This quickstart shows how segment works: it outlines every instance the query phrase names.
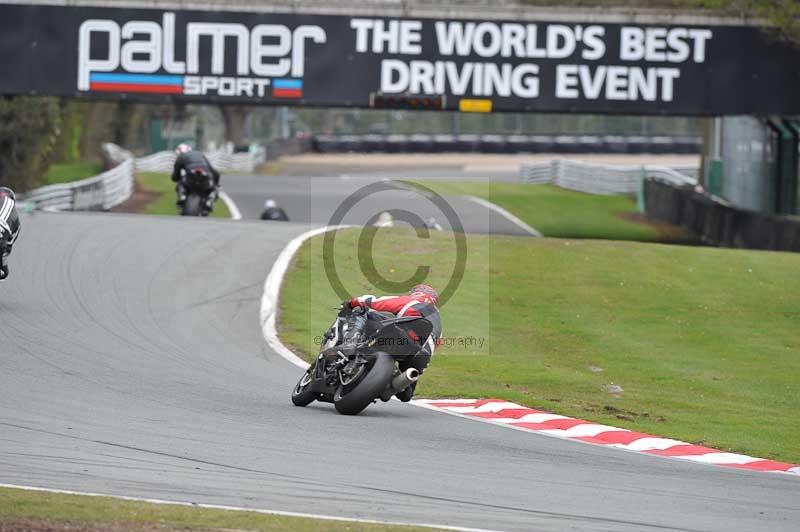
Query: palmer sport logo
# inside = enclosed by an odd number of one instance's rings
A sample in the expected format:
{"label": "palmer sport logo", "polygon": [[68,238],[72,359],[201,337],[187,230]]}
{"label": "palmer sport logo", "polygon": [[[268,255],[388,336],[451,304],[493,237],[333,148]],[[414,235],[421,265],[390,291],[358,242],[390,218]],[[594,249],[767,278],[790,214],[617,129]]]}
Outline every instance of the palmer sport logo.
{"label": "palmer sport logo", "polygon": [[[242,24],[232,23],[188,22],[183,31],[185,50],[182,60],[177,59],[175,13],[166,12],[160,24],[154,21],[130,21],[121,25],[112,20],[92,19],[84,21],[79,28],[78,71],[77,87],[81,91],[104,92],[123,92],[188,95],[208,95],[261,98],[265,97],[295,99],[303,98],[304,59],[306,46],[326,43],[326,33],[320,26],[302,25],[292,29],[280,24],[262,24],[249,28]],[[201,64],[211,67],[209,73],[201,72]],[[226,76],[226,67],[236,74]],[[201,46],[205,56],[201,58]]]}

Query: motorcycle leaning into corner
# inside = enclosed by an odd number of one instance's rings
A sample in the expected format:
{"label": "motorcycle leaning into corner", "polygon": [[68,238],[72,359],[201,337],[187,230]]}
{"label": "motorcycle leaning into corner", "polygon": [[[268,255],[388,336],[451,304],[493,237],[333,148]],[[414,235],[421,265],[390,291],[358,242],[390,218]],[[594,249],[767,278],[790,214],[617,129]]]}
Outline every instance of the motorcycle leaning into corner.
{"label": "motorcycle leaning into corner", "polygon": [[395,317],[357,307],[347,316],[341,312],[324,337],[318,357],[301,378],[292,391],[292,402],[297,406],[307,406],[315,400],[332,403],[338,412],[345,415],[356,415],[379,398],[386,403],[396,393],[405,389],[419,378],[419,371],[413,368],[401,371],[398,366],[399,361],[416,355],[434,329],[429,321],[421,317]]}

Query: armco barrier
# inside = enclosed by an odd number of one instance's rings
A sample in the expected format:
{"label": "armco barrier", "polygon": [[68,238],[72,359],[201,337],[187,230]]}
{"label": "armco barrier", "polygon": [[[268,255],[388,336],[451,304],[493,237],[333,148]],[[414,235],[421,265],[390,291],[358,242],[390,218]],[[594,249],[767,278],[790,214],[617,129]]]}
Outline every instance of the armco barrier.
{"label": "armco barrier", "polygon": [[671,168],[652,165],[638,166],[600,165],[564,159],[556,159],[548,163],[522,164],[520,171],[520,179],[523,183],[534,184],[553,184],[567,189],[596,194],[632,194],[639,192],[643,176],[651,176],[680,185],[695,185],[697,179]]}
{"label": "armco barrier", "polygon": [[128,159],[115,167],[94,177],[66,184],[49,185],[32,191],[24,196],[24,200],[35,204],[37,208],[49,210],[106,210],[118,205],[128,199],[133,192],[134,172],[133,159]]}
{"label": "armco barrier", "polygon": [[736,208],[717,199],[695,191],[693,187],[681,186],[655,178],[647,178],[644,183],[645,213],[650,218],[680,226],[695,234],[708,244],[727,247],[788,251],[800,251],[800,218],[776,216]]}
{"label": "armco barrier", "polygon": [[[96,176],[66,184],[50,185],[33,190],[24,195],[23,199],[36,205],[37,208],[49,210],[107,210],[120,204],[129,199],[133,192],[135,171],[156,172],[172,172],[176,155],[172,152],[166,151],[135,159],[131,153],[112,143],[104,143],[101,148],[104,160],[114,167]],[[240,153],[230,153],[223,151],[211,152],[207,154],[211,163],[222,172],[252,172],[257,165],[265,161],[265,149],[256,152]]]}

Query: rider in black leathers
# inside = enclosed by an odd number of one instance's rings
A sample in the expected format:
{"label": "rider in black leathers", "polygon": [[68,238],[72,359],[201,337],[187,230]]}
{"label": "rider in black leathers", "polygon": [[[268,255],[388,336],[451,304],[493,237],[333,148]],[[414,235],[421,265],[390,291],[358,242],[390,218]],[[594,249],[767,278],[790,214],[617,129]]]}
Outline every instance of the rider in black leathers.
{"label": "rider in black leathers", "polygon": [[9,272],[7,261],[13,246],[19,234],[21,225],[16,208],[15,194],[10,188],[4,187],[0,187],[0,280],[4,280],[8,276]]}
{"label": "rider in black leathers", "polygon": [[176,183],[176,192],[178,197],[177,204],[180,207],[185,203],[187,195],[183,179],[184,175],[192,172],[199,168],[212,177],[214,185],[214,189],[209,193],[206,204],[207,208],[211,210],[219,192],[220,176],[219,172],[213,167],[206,156],[200,150],[194,150],[186,144],[180,144],[176,149],[177,156],[172,175],[172,181]]}
{"label": "rider in black leathers", "polygon": [[278,206],[274,200],[268,199],[265,203],[263,212],[260,217],[261,220],[272,221],[290,221],[286,213],[282,208]]}

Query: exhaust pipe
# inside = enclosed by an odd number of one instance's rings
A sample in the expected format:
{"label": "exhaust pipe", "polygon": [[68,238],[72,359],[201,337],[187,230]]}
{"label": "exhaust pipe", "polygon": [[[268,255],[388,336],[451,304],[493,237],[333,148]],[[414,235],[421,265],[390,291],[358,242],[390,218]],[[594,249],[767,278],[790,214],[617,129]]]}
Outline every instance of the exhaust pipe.
{"label": "exhaust pipe", "polygon": [[393,378],[391,385],[394,392],[399,392],[405,389],[419,379],[420,374],[418,370],[414,368],[410,368]]}

